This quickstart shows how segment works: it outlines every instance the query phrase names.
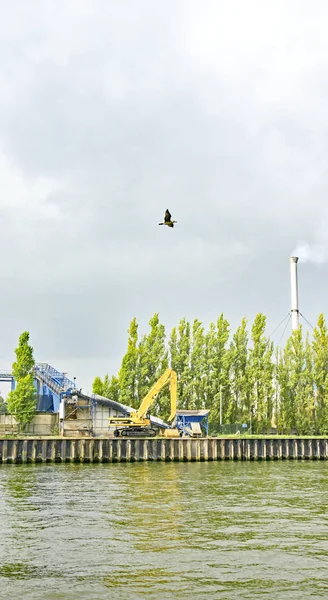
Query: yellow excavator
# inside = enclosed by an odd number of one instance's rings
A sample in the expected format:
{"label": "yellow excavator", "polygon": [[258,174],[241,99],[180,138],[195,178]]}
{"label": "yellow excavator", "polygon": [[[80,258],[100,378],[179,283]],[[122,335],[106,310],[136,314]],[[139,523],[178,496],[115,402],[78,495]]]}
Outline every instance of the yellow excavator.
{"label": "yellow excavator", "polygon": [[[109,418],[109,427],[115,426],[114,436],[119,437],[154,437],[159,433],[161,426],[159,422],[158,427],[152,425],[148,412],[150,407],[159,393],[166,384],[170,382],[171,415],[170,413],[169,422],[173,420],[176,414],[177,390],[177,373],[171,369],[167,369],[157,381],[143,399],[138,410],[132,411],[130,415],[125,417],[115,417]],[[165,437],[179,437],[178,430],[162,428]]]}

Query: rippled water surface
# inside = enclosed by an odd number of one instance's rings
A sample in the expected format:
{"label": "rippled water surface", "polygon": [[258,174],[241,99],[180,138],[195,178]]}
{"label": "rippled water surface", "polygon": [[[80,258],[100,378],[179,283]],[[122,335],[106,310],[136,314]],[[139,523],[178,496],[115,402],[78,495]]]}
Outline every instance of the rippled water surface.
{"label": "rippled water surface", "polygon": [[211,598],[234,599],[258,598],[283,599],[328,598],[328,465],[322,462],[246,463],[163,464],[159,463],[90,465],[4,465],[0,467],[0,599],[23,598],[27,600],[128,599]]}

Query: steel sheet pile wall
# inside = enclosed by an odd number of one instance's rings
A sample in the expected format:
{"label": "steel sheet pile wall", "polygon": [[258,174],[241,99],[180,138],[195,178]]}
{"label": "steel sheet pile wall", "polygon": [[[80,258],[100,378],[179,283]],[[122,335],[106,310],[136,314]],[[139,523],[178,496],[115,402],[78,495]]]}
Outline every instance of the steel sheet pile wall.
{"label": "steel sheet pile wall", "polygon": [[307,439],[228,439],[219,438],[193,439],[93,439],[87,438],[75,439],[60,439],[56,438],[46,439],[0,439],[0,463],[14,463],[77,462],[87,463],[92,462],[177,461],[188,462],[197,461],[244,460],[328,459],[328,439],[313,438]]}

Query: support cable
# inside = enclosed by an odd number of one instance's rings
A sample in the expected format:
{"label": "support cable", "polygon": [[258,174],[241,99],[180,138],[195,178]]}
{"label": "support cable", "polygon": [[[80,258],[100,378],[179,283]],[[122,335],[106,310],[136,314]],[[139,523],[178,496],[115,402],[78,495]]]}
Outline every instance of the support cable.
{"label": "support cable", "polygon": [[307,320],[301,312],[299,314],[301,315],[304,320],[312,329],[313,331],[314,329],[314,328],[311,323]]}
{"label": "support cable", "polygon": [[289,316],[289,318],[286,324],[283,332],[279,340],[277,345],[279,346],[280,343],[284,335],[286,330],[291,318],[291,314],[287,315]]}
{"label": "support cable", "polygon": [[289,312],[279,324],[274,330],[268,337],[270,339],[272,336],[280,327],[289,316],[289,318],[291,317],[291,313]]}

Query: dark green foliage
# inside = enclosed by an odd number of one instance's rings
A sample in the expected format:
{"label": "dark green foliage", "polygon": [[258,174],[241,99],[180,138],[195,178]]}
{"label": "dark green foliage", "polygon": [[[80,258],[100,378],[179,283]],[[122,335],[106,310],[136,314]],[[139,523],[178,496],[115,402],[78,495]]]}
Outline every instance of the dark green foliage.
{"label": "dark green foliage", "polygon": [[296,430],[300,435],[313,433],[314,426],[314,394],[312,360],[312,350],[307,337],[304,345],[302,334],[302,326],[300,329],[293,332],[287,341],[285,349],[280,354],[277,370],[277,376],[279,388],[279,398],[280,396],[278,422],[280,431],[289,433],[292,430]]}
{"label": "dark green foliage", "polygon": [[314,330],[313,335],[312,350],[313,372],[313,381],[316,389],[315,400],[316,430],[326,434],[328,433],[328,331],[324,316],[323,314],[320,314],[318,320],[317,325]]}
{"label": "dark green foliage", "polygon": [[230,368],[229,372],[230,390],[230,395],[226,418],[226,423],[235,423],[249,420],[249,414],[250,405],[249,396],[248,365],[248,341],[247,322],[244,317],[241,324],[237,329],[233,336],[229,351],[230,356],[229,358]]}
{"label": "dark green foliage", "polygon": [[16,381],[25,377],[31,372],[33,368],[35,363],[33,355],[33,349],[29,342],[29,332],[25,331],[20,335],[19,340],[18,346],[15,351],[16,357],[16,361],[12,365],[12,373]]}
{"label": "dark green foliage", "polygon": [[187,409],[190,408],[190,400],[191,370],[190,360],[191,346],[191,342],[190,323],[185,319],[181,319],[178,326],[178,330],[173,328],[169,342],[169,348],[171,356],[171,368],[177,372],[179,395],[179,407]]}
{"label": "dark green foliage", "polygon": [[33,355],[33,349],[29,342],[29,332],[23,332],[19,338],[18,346],[15,351],[16,359],[12,366],[12,372],[16,381],[16,388],[8,394],[8,408],[10,413],[13,414],[17,422],[21,425],[22,429],[33,420],[36,410],[36,391],[34,384],[33,368],[35,363]]}
{"label": "dark green foliage", "polygon": [[98,376],[96,376],[93,382],[92,388],[92,392],[95,394],[102,396],[104,395],[104,385],[100,377]]}
{"label": "dark green foliage", "polygon": [[[274,348],[273,342],[266,336],[266,317],[260,312],[255,318],[249,335],[245,317],[234,333],[230,334],[230,325],[221,313],[216,323],[210,323],[207,331],[197,318],[191,324],[184,318],[172,330],[167,343],[164,325],[160,323],[159,316],[156,312],[149,322],[150,330],[138,343],[136,318],[130,323],[127,352],[123,358],[118,377],[95,378],[93,388],[95,392],[133,407],[138,407],[143,397],[164,371],[168,365],[177,372],[178,384],[178,407],[188,409],[206,408],[210,410],[209,420],[212,431],[219,431],[221,424],[235,428],[243,423],[252,426],[252,433],[266,433],[274,426],[278,433],[289,433],[296,430],[303,435],[315,433],[328,433],[328,332],[323,315],[320,315],[311,342],[308,336],[303,340],[302,328],[294,332],[287,341],[285,348]],[[165,388],[152,407],[151,412],[166,419],[170,411],[169,389]]]}
{"label": "dark green foliage", "polygon": [[113,376],[110,379],[108,374],[106,374],[103,381],[101,379],[98,375],[93,382],[92,391],[93,393],[110,399],[114,401],[121,401],[120,397],[119,386],[119,381],[117,377]]}
{"label": "dark green foliage", "polygon": [[190,367],[189,385],[187,387],[187,400],[188,408],[192,410],[205,407],[206,401],[205,375],[206,373],[206,351],[204,329],[200,321],[196,319],[193,322],[191,336]]}
{"label": "dark green foliage", "polygon": [[33,373],[19,379],[15,389],[8,394],[8,406],[10,414],[14,415],[15,419],[21,426],[22,430],[24,430],[25,426],[31,422],[36,412],[36,390],[34,386]]}
{"label": "dark green foliage", "polygon": [[165,343],[165,327],[160,322],[158,312],[149,320],[150,332],[142,338],[138,348],[138,379],[137,383],[138,397],[143,398],[149,390],[149,388],[153,385],[168,366],[168,352]]}
{"label": "dark green foliage", "polygon": [[230,401],[231,387],[229,375],[231,366],[231,354],[228,346],[230,325],[221,313],[216,323],[210,323],[209,329],[205,336],[205,360],[204,371],[202,375],[205,392],[205,407],[211,410],[209,422],[219,424],[222,416],[222,422],[227,422],[228,409],[230,405]]}
{"label": "dark green foliage", "polygon": [[272,360],[273,350],[273,344],[265,335],[266,317],[260,313],[255,317],[251,332],[252,346],[249,351],[248,364],[248,381],[249,391],[247,409],[247,413],[254,412],[252,427],[253,434],[271,427],[273,415],[273,398],[274,394],[273,379],[273,375],[274,365]]}
{"label": "dark green foliage", "polygon": [[112,381],[111,386],[111,393],[115,393],[114,388],[120,390],[120,400],[123,404],[127,404],[133,407],[138,407],[138,380],[140,361],[139,362],[140,354],[138,347],[138,326],[135,318],[131,321],[128,333],[128,345],[126,353],[123,358],[120,370],[118,376],[118,388],[117,388],[116,383]]}

